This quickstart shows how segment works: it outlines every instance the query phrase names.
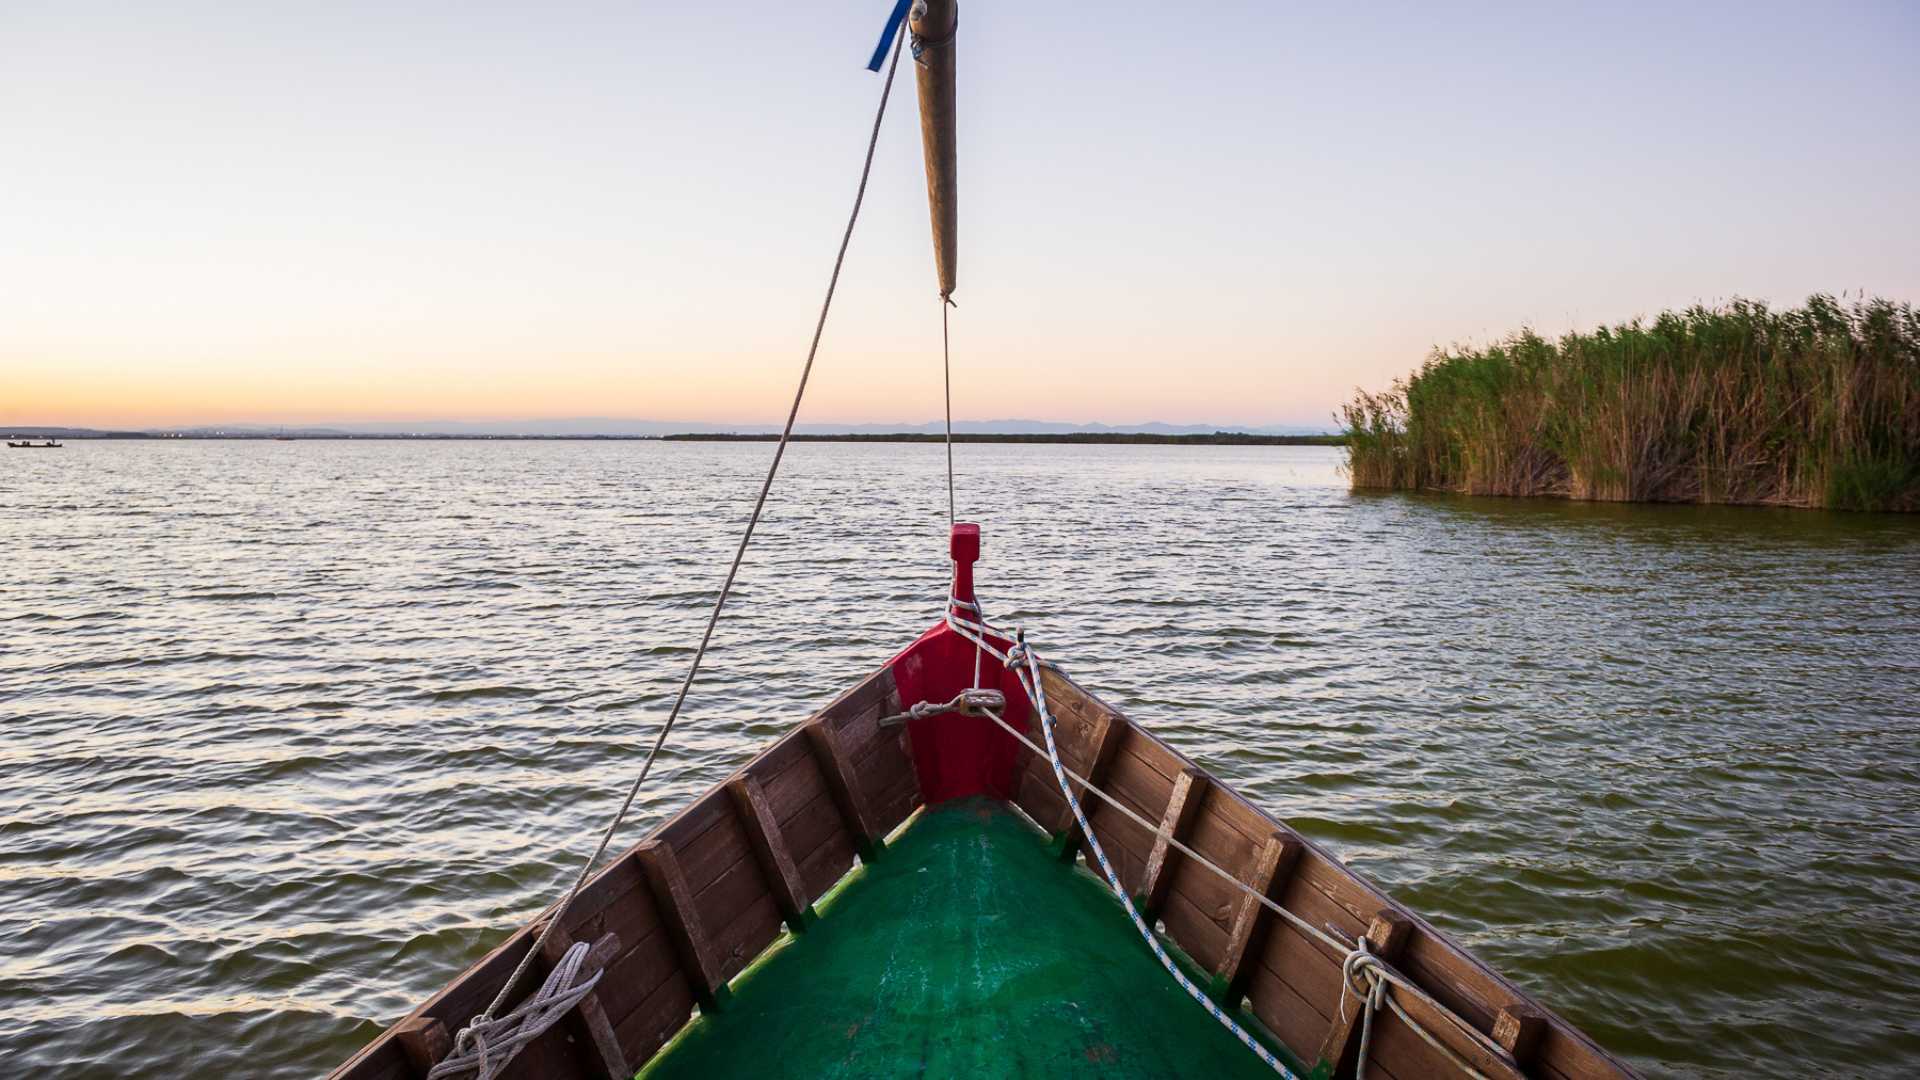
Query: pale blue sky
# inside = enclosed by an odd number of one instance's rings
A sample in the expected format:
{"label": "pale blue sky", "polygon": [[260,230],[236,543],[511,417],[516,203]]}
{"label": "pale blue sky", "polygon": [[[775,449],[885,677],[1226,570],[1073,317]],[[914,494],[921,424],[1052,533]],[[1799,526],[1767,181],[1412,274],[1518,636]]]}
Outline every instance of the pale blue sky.
{"label": "pale blue sky", "polygon": [[[0,422],[102,424],[593,415],[768,422],[783,410],[846,210],[880,78],[862,69],[887,12],[887,1],[713,4],[22,4],[0,5]],[[1786,303],[1841,289],[1920,300],[1920,5],[1422,5],[1354,11],[1253,4],[1034,5],[963,0],[960,46],[961,266],[955,326],[957,415],[1109,421],[1320,422],[1356,384],[1376,387],[1416,365],[1431,345],[1495,337],[1526,323],[1550,333],[1735,294]],[[911,84],[902,80],[806,417],[815,421],[920,421],[939,414],[938,328]]]}

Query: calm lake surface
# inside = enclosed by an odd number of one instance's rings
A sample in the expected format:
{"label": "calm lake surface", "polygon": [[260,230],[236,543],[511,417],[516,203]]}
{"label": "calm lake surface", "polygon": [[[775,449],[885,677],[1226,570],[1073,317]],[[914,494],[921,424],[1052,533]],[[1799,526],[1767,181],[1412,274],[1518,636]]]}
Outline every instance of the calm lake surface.
{"label": "calm lake surface", "polygon": [[[1913,1075],[1920,1070],[1920,518],[1349,494],[1336,471],[1344,452],[1319,448],[960,446],[960,509],[986,532],[980,592],[995,621],[1020,623],[1076,677],[1347,860],[1607,1045],[1654,1075]],[[315,1075],[336,1064],[553,898],[617,803],[677,684],[772,447],[763,444],[275,442],[87,443],[0,459],[0,1076]],[[623,844],[881,662],[939,615],[946,577],[943,452],[939,445],[796,445],[671,751]]]}

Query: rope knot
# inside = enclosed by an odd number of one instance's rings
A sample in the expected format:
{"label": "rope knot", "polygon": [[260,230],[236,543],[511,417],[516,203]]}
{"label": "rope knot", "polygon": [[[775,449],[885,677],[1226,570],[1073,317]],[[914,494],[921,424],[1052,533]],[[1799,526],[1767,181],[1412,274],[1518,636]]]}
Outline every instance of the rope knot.
{"label": "rope knot", "polygon": [[1033,652],[1024,639],[1024,630],[1016,630],[1016,639],[1006,652],[1003,663],[1006,668],[1018,670],[1024,668],[1028,663]]}
{"label": "rope knot", "polygon": [[457,1035],[452,1051],[429,1071],[427,1080],[440,1080],[472,1071],[478,1080],[491,1080],[502,1072],[524,1046],[542,1034],[594,989],[605,969],[595,971],[589,978],[578,978],[590,947],[587,942],[576,942],[567,949],[539,989],[508,1014],[496,1019],[491,1014],[491,1008],[474,1017]]}

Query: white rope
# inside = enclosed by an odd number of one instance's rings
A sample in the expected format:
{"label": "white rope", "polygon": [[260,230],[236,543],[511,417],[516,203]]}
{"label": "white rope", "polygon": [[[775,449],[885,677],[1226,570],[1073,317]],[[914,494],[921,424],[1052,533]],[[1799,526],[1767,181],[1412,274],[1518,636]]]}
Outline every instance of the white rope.
{"label": "white rope", "polygon": [[[941,300],[943,357],[943,377],[945,393],[945,433],[948,495],[949,499],[949,529],[956,523],[954,484],[953,439],[951,398],[950,349],[948,326],[948,308],[953,306],[950,298],[943,296]],[[979,675],[976,669],[976,684]]]}
{"label": "white rope", "polygon": [[[1042,748],[991,710],[981,711],[1031,751],[1048,759],[1079,827],[1113,889],[1144,938],[1179,984],[1235,1035],[1283,1075],[1292,1075],[1264,1048],[1222,1012],[1219,1007],[1176,968],[1139,915],[1112,868],[1068,782],[1069,778],[1124,816],[1286,921],[1290,926],[1343,955],[1342,1010],[1349,988],[1360,997],[1363,1009],[1358,1075],[1364,1077],[1373,1015],[1382,1003],[1429,1045],[1444,1055],[1460,1073],[1475,1080],[1490,1079],[1410,1016],[1387,988],[1421,1001],[1467,1037],[1499,1055],[1505,1050],[1370,952],[1365,936],[1348,943],[1292,912],[1162,829],[1161,823],[1149,821],[1081,775],[1066,768],[1059,756],[1053,733],[1054,724],[1040,680],[1040,667],[1059,668],[1037,656],[1018,627],[1010,634],[986,623],[980,604],[950,598],[946,622],[950,629],[1014,670],[1040,716],[1047,747]],[[988,639],[996,636],[1012,644],[1003,652]],[[954,609],[970,610],[975,619],[960,617]]]}
{"label": "white rope", "polygon": [[[457,1036],[454,1053],[460,1054],[494,1024],[507,1022],[493,1018],[557,928],[634,803],[683,708],[745,556],[791,436],[815,360],[844,261],[866,192],[881,128],[906,34],[896,34],[890,63],[872,127],[853,205],[842,237],[788,417],[752,511],[695,652],[673,704],[621,806],[603,832],[592,855],[582,864],[565,897],[550,910],[543,929],[485,1010],[473,1017]],[[511,1048],[513,1052],[551,1025],[566,1009],[540,1013],[545,1022],[537,1028],[526,1025],[527,1035]],[[436,1070],[435,1077],[453,1074]]]}
{"label": "white rope", "polygon": [[[1057,781],[1079,827],[1114,893],[1143,939],[1162,965],[1189,996],[1203,1007],[1228,1031],[1279,1075],[1290,1080],[1300,1080],[1275,1054],[1225,1013],[1216,1002],[1182,972],[1166,951],[1131,899],[1104,851],[1068,781],[1054,735],[1054,721],[1046,704],[1037,659],[1021,637],[1008,653],[1005,662],[1013,668],[1040,714],[1049,757]],[[1017,666],[1023,659],[1025,667]]]}
{"label": "white rope", "polygon": [[569,947],[540,988],[506,1016],[471,1024],[461,1032],[461,1040],[452,1053],[429,1070],[426,1080],[442,1080],[472,1070],[479,1080],[492,1080],[522,1048],[549,1028],[595,987],[605,970],[576,981],[590,947],[586,942],[576,942]]}

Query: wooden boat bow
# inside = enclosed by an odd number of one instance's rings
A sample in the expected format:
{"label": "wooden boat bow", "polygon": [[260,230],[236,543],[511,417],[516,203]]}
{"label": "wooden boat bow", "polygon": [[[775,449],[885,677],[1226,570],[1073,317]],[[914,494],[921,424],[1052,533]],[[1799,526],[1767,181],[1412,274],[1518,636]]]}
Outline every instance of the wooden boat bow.
{"label": "wooden boat bow", "polygon": [[[654,1060],[678,1033],[730,1008],[731,985],[781,940],[834,916],[835,904],[814,908],[863,865],[886,857],[891,836],[911,834],[921,816],[984,799],[1009,807],[1031,824],[1033,843],[1053,845],[1052,873],[1085,875],[1074,863],[1086,847],[1048,763],[981,718],[927,715],[900,725],[881,721],[973,681],[973,648],[959,648],[944,620],[596,873],[564,916],[558,942],[591,942],[605,972],[582,1008],[535,1040],[501,1075],[527,1078],[624,1077]],[[1303,919],[1359,942],[1424,994],[1401,996],[1409,1014],[1446,1046],[1443,1054],[1387,1009],[1375,1015],[1368,1067],[1391,1077],[1459,1076],[1450,1054],[1497,1078],[1630,1077],[1632,1070],[1403,906],[1137,723],[1052,668],[1040,675],[1065,765],[1159,828],[1146,830],[1110,805],[1089,803],[1087,818],[1129,890],[1144,903],[1164,940],[1210,980],[1212,996],[1304,1071],[1325,1065],[1331,1077],[1351,1076],[1359,1060],[1359,1011],[1341,986],[1344,955],[1300,931],[1170,846],[1174,839]],[[457,1031],[486,1004],[534,941],[545,915],[521,929],[332,1073],[337,1080],[418,1080]],[[980,551],[978,529],[969,526],[954,533],[956,598]],[[553,945],[510,997],[531,993],[559,953]],[[1010,717],[1027,700],[1002,684]],[[1436,1004],[1465,1023],[1464,1029],[1433,1013]]]}
{"label": "wooden boat bow", "polygon": [[[608,864],[335,1070],[335,1080],[422,1080],[459,1050],[453,1037],[497,999],[511,1007],[537,993],[555,968],[578,1004],[529,1039],[498,1076],[548,1079],[811,1074],[861,1061],[860,1075],[1053,1075],[1062,1061],[1113,1076],[1297,1074],[1343,1080],[1367,1069],[1394,1078],[1464,1075],[1502,1080],[1632,1077],[1632,1070],[1297,832],[1051,666],[1015,663],[1027,646],[986,625],[972,583],[982,544],[978,525],[956,522],[949,537],[953,572],[947,617]],[[954,0],[915,0],[908,11],[940,298],[951,303],[957,266]],[[1207,1012],[1182,999],[1126,928],[1130,922]],[[1095,886],[1080,860],[1092,852],[1131,912]],[[858,966],[878,938],[891,943],[873,971]],[[893,1009],[889,987],[918,988],[919,998]],[[898,7],[873,67],[897,41]],[[1047,750],[1029,738],[1040,722]]]}

